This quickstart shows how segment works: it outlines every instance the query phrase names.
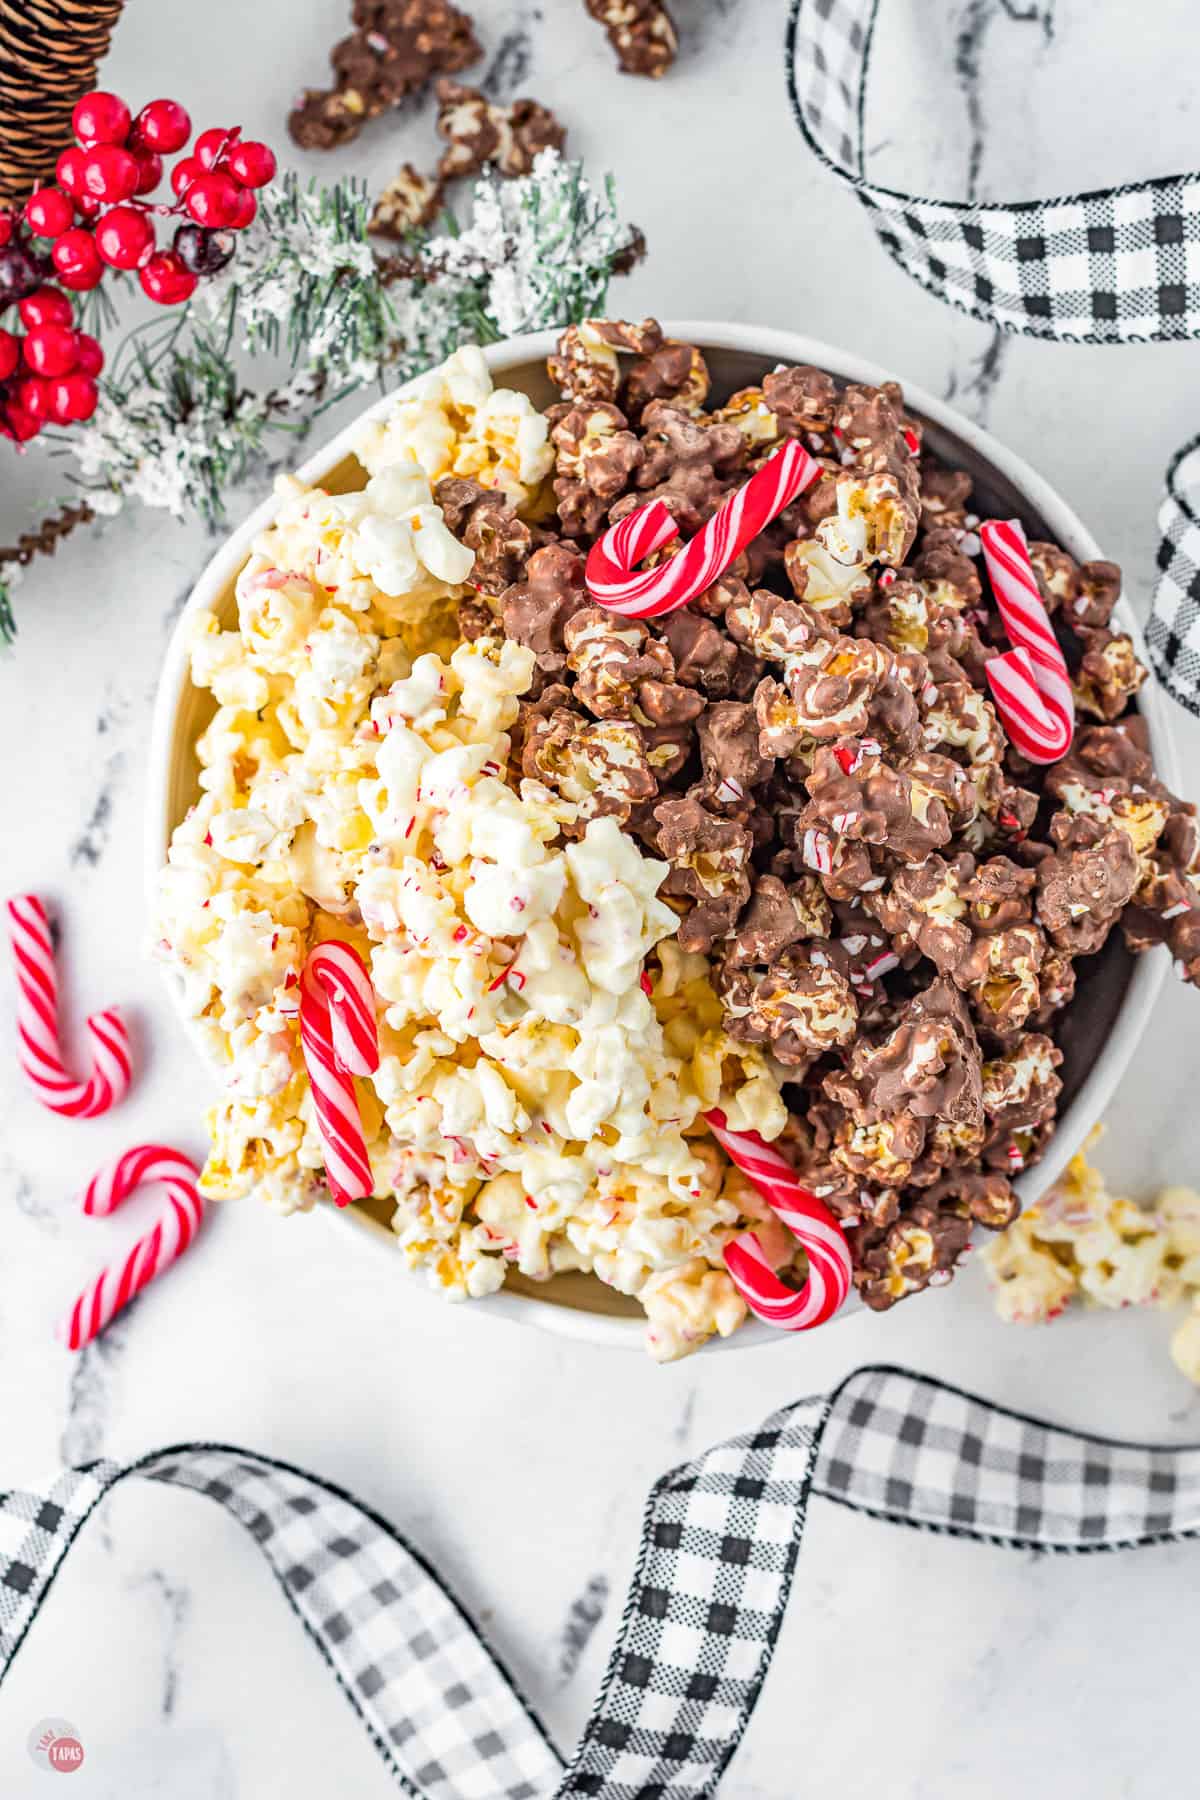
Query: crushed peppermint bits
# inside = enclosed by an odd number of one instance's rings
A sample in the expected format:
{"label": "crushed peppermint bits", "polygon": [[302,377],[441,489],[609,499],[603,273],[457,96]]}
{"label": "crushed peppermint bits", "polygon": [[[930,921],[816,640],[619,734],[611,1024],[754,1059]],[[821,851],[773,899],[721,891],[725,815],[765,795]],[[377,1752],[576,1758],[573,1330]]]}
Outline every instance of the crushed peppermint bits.
{"label": "crushed peppermint bits", "polygon": [[214,1199],[256,1192],[283,1213],[309,1208],[326,1194],[326,1156],[301,1052],[296,1001],[298,974],[316,944],[349,943],[369,970],[378,1010],[379,1068],[355,1084],[376,1203],[386,1201],[403,1258],[450,1298],[483,1297],[515,1271],[531,1281],[584,1269],[644,1305],[650,1353],[675,1358],[741,1326],[747,1310],[723,1264],[723,1245],[752,1225],[786,1268],[798,1247],[713,1142],[703,1115],[716,1107],[740,1129],[777,1137],[787,1117],[766,1053],[728,1033],[705,958],[676,944],[677,912],[659,894],[670,871],[593,798],[585,747],[570,792],[521,770],[516,728],[537,667],[534,651],[498,632],[466,633],[457,614],[517,574],[535,530],[524,522],[553,466],[546,422],[522,394],[494,390],[479,351],[463,350],[362,434],[357,452],[369,476],[360,491],[337,495],[281,481],[276,516],[237,579],[235,616],[199,615],[192,642],[191,677],[217,704],[197,747],[200,796],[175,831],[159,887],[155,936],[221,1081],[201,1188]]}
{"label": "crushed peppermint bits", "polygon": [[[950,1277],[976,1222],[998,1230],[1020,1210],[1011,1180],[1037,1162],[1054,1130],[1062,1054],[1056,1040],[1081,959],[1097,954],[1118,926],[1131,951],[1167,943],[1185,980],[1200,982],[1200,846],[1193,809],[1157,781],[1134,700],[1145,674],[1129,637],[1111,624],[1121,571],[1104,560],[1080,565],[1054,543],[1029,545],[1040,592],[1068,653],[1080,725],[1067,756],[1047,769],[1030,766],[1010,746],[987,691],[986,663],[1008,646],[985,576],[970,477],[929,454],[897,384],[844,386],[816,367],[777,368],[743,391],[714,398],[701,350],[666,338],[655,321],[592,320],[566,329],[548,366],[561,397],[545,414],[553,457],[536,510],[492,514],[461,628],[477,642],[499,633],[533,653],[535,670],[512,735],[522,772],[579,808],[578,821],[605,816],[670,867],[659,893],[676,914],[679,949],[708,959],[730,1038],[765,1055],[790,1110],[782,1147],[848,1230],[860,1294],[875,1309]],[[665,502],[686,543],[786,438],[799,438],[821,463],[821,475],[696,601],[657,621],[622,618],[594,605],[583,576],[587,550],[611,526],[654,499]],[[460,520],[492,501],[455,492]]]}

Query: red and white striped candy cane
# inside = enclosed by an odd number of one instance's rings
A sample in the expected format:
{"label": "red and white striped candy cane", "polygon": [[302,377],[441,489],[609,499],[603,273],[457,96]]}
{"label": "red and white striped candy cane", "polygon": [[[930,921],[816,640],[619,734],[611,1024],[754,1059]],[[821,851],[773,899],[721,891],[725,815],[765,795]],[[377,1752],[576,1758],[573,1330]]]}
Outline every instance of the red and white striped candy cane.
{"label": "red and white striped candy cane", "polygon": [[724,1257],[728,1271],[751,1311],[766,1323],[792,1331],[810,1329],[827,1321],[845,1302],[852,1282],[852,1264],[846,1237],[829,1209],[798,1181],[794,1171],[779,1152],[767,1145],[757,1133],[730,1131],[723,1113],[714,1109],[703,1116],[728,1157],[748,1178],[804,1248],[808,1261],[808,1279],[799,1291],[788,1288],[777,1278],[754,1232],[742,1232],[725,1248]]}
{"label": "red and white striped candy cane", "polygon": [[636,511],[606,531],[588,553],[585,583],[596,602],[617,613],[635,617],[651,617],[671,612],[705,591],[761,531],[821,474],[821,466],[795,439],[788,439],[747,483],[737,490],[679,553],[661,565],[638,574],[636,565],[679,533],[678,527],[666,504],[659,499]]}
{"label": "red and white striped candy cane", "polygon": [[1006,731],[1017,750],[1030,761],[1042,765],[1058,761],[1070,747],[1074,731],[1074,702],[1068,669],[1045,607],[1029,557],[1024,531],[1017,520],[989,521],[981,525],[979,534],[993,593],[1013,650],[988,661],[985,672]]}
{"label": "red and white striped candy cane", "polygon": [[302,1051],[311,1086],[318,1125],[326,1156],[326,1175],[333,1199],[339,1207],[369,1195],[374,1185],[352,1077],[373,1072],[380,1064],[374,989],[362,959],[350,945],[334,940],[314,946],[307,959],[301,978],[300,1017]]}
{"label": "red and white striped candy cane", "polygon": [[190,1245],[202,1220],[205,1204],[198,1187],[199,1171],[190,1159],[169,1146],[150,1143],[133,1147],[97,1171],[83,1192],[82,1211],[89,1216],[106,1217],[140,1186],[157,1181],[167,1189],[168,1203],[154,1228],[137,1240],[122,1263],[104,1269],[78,1297],[57,1328],[58,1337],[71,1351],[78,1351],[97,1336],[136,1294],[179,1257]]}
{"label": "red and white striped candy cane", "polygon": [[19,1064],[43,1104],[60,1115],[89,1118],[103,1114],[123,1097],[130,1083],[132,1068],[127,1030],[118,1010],[112,1008],[89,1016],[86,1023],[91,1050],[91,1071],[86,1080],[78,1080],[65,1068],[59,1045],[59,994],[57,969],[48,918],[42,902],[32,893],[11,898],[7,904],[18,985],[17,1027]]}

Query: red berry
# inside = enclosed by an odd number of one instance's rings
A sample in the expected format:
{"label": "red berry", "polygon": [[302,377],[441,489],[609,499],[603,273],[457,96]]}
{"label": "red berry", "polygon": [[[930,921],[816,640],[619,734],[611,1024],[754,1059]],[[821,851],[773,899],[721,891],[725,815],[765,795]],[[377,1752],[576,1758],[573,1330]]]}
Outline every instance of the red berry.
{"label": "red berry", "polygon": [[92,196],[81,195],[75,198],[75,208],[79,215],[85,219],[94,220],[103,209],[105,202]]}
{"label": "red berry", "polygon": [[61,282],[72,290],[87,290],[97,286],[101,278],[103,265],[91,233],[81,227],[75,227],[57,240],[52,251],[52,261]]}
{"label": "red berry", "polygon": [[83,422],[90,418],[95,411],[98,400],[98,390],[95,382],[81,373],[73,373],[57,379],[49,384],[48,406],[51,415],[56,422],[63,423]]}
{"label": "red berry", "polygon": [[139,271],[140,284],[149,298],[163,305],[175,305],[189,298],[197,286],[197,277],[186,269],[178,256],[173,252],[157,252]]}
{"label": "red berry", "polygon": [[133,139],[137,144],[163,154],[170,154],[184,147],[191,134],[191,120],[185,109],[178,103],[169,99],[157,99],[144,106],[133,121]]}
{"label": "red berry", "polygon": [[97,339],[88,333],[78,332],[76,336],[77,348],[77,358],[76,369],[79,374],[89,377],[94,377],[100,373],[104,366],[104,356],[103,351]]}
{"label": "red berry", "polygon": [[197,138],[193,153],[205,169],[211,169],[224,162],[225,156],[237,142],[240,134],[240,128],[213,128],[206,131]]}
{"label": "red berry", "polygon": [[190,186],[184,199],[186,210],[197,223],[208,228],[220,229],[231,225],[239,210],[239,187],[232,178],[222,172],[211,172],[200,175]]}
{"label": "red berry", "polygon": [[23,345],[24,360],[35,375],[47,377],[62,376],[71,372],[77,365],[77,343],[75,331],[62,325],[48,324],[34,327],[26,336]]}
{"label": "red berry", "polygon": [[78,196],[84,192],[83,169],[87,151],[73,145],[59,155],[56,165],[56,177],[59,187],[71,196]]}
{"label": "red berry", "polygon": [[0,414],[0,431],[12,437],[19,443],[27,441],[38,434],[41,428],[41,422],[14,403],[10,403],[5,414]]}
{"label": "red berry", "polygon": [[229,223],[232,230],[239,230],[246,228],[256,216],[258,208],[256,197],[248,188],[239,188],[237,195],[237,209]]}
{"label": "red berry", "polygon": [[105,212],[98,221],[95,230],[96,247],[102,260],[118,270],[136,268],[152,254],[155,244],[154,226],[145,213],[129,205],[122,205]]}
{"label": "red berry", "polygon": [[131,115],[128,106],[117,95],[101,90],[96,90],[84,95],[75,105],[72,115],[72,127],[77,142],[86,146],[97,144],[119,145],[125,142],[131,126]]}
{"label": "red berry", "polygon": [[55,188],[47,187],[35,191],[25,204],[24,213],[25,220],[34,234],[44,238],[57,238],[74,223],[74,208],[69,197]]}
{"label": "red berry", "polygon": [[151,192],[158,186],[162,178],[163,168],[163,159],[160,155],[152,151],[139,150],[136,154],[139,172],[135,193],[141,195]]}
{"label": "red berry", "polygon": [[193,157],[187,157],[177,163],[171,172],[170,184],[177,197],[181,197],[192,182],[204,173],[204,167]]}
{"label": "red berry", "polygon": [[6,380],[16,369],[20,356],[21,342],[19,338],[6,330],[0,329],[0,381]]}
{"label": "red berry", "polygon": [[266,144],[255,140],[236,143],[227,154],[226,164],[231,174],[246,187],[259,188],[268,184],[276,173],[277,163],[275,155]]}
{"label": "red berry", "polygon": [[136,189],[139,176],[139,166],[136,158],[128,150],[109,143],[104,143],[87,150],[83,165],[83,181],[86,194],[109,203],[119,203],[132,197]]}
{"label": "red berry", "polygon": [[10,242],[14,229],[14,221],[12,215],[6,211],[0,210],[0,249]]}
{"label": "red berry", "polygon": [[36,289],[19,303],[19,312],[22,322],[28,327],[51,324],[69,327],[73,323],[74,313],[71,301],[61,290],[51,286],[43,286]]}
{"label": "red berry", "polygon": [[14,388],[14,398],[17,406],[35,420],[44,421],[50,414],[50,382],[35,376],[28,376],[18,381]]}

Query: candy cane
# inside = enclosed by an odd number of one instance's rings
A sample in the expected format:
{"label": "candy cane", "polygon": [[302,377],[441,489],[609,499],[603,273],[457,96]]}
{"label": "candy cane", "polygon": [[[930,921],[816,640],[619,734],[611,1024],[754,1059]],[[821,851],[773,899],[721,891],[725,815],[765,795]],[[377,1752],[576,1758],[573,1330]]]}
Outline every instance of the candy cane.
{"label": "candy cane", "polygon": [[1018,520],[984,522],[979,533],[992,590],[1009,639],[1015,648],[985,665],[989,684],[1008,735],[1019,752],[1030,761],[1042,765],[1059,760],[1069,748],[1074,732],[1074,702],[1066,663],[1052,628],[1028,554],[1024,533]]}
{"label": "candy cane", "polygon": [[768,1146],[757,1133],[730,1131],[723,1113],[714,1109],[703,1116],[728,1157],[748,1178],[805,1249],[808,1260],[808,1278],[799,1292],[787,1287],[777,1278],[754,1232],[743,1232],[725,1247],[724,1260],[734,1282],[752,1312],[766,1323],[794,1331],[809,1329],[827,1321],[846,1300],[852,1281],[852,1264],[845,1235],[827,1207],[799,1183],[794,1171],[779,1152]]}
{"label": "candy cane", "polygon": [[91,1072],[85,1081],[76,1080],[65,1067],[59,1045],[59,993],[57,969],[48,918],[42,902],[32,893],[11,898],[7,904],[18,985],[17,1027],[19,1064],[44,1106],[61,1115],[89,1118],[103,1114],[123,1097],[129,1086],[132,1069],[127,1029],[117,1009],[110,1009],[91,1015],[86,1022],[91,1051]]}
{"label": "candy cane", "polygon": [[356,950],[343,942],[331,941],[314,946],[305,964],[301,979],[300,1019],[302,1052],[310,1081],[318,1126],[325,1151],[327,1180],[336,1205],[344,1206],[371,1193],[374,1185],[352,1077],[370,1073],[379,1066],[379,1054],[374,991],[367,971]]}
{"label": "candy cane", "polygon": [[189,1247],[204,1215],[204,1201],[198,1189],[199,1172],[192,1161],[177,1150],[157,1143],[135,1146],[95,1173],[84,1191],[81,1208],[87,1216],[106,1217],[140,1186],[159,1181],[167,1190],[168,1204],[155,1226],[135,1243],[121,1265],[106,1268],[79,1295],[55,1333],[71,1351],[78,1351],[97,1336],[129,1301]]}
{"label": "candy cane", "polygon": [[676,522],[663,500],[655,500],[609,528],[591,549],[586,564],[586,584],[594,599],[611,611],[635,617],[651,617],[673,611],[705,591],[760,532],[823,472],[821,466],[795,439],[788,439],[747,483],[737,490],[677,555],[651,570],[637,574],[636,565],[679,533]]}

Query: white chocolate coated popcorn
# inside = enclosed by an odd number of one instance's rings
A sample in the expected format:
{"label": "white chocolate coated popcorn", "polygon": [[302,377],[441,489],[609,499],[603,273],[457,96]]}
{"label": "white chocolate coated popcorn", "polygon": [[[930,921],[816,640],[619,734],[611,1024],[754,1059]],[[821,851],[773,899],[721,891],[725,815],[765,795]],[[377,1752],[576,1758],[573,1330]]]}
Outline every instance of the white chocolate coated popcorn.
{"label": "white chocolate coated popcorn", "polygon": [[201,797],[175,833],[159,887],[155,935],[223,1085],[202,1185],[215,1198],[257,1191],[280,1212],[308,1209],[323,1195],[322,1151],[298,1040],[298,978],[312,944],[333,937],[354,945],[370,969],[379,1005],[381,1066],[356,1086],[378,1199],[389,1202],[401,1254],[451,1298],[495,1292],[511,1265],[533,1280],[582,1269],[645,1301],[654,1356],[678,1356],[742,1323],[746,1311],[723,1269],[722,1247],[753,1219],[785,1264],[796,1248],[712,1144],[701,1114],[719,1104],[733,1126],[776,1137],[787,1119],[774,1069],[758,1050],[727,1039],[703,958],[684,957],[673,943],[678,916],[657,897],[665,871],[608,817],[591,818],[575,842],[563,842],[561,825],[583,820],[575,804],[509,772],[510,734],[534,669],[531,651],[495,637],[460,642],[455,611],[474,559],[447,531],[430,485],[446,473],[469,474],[531,502],[549,465],[544,422],[520,395],[494,393],[478,352],[461,352],[373,427],[361,454],[371,476],[361,491],[339,496],[282,482],[279,512],[236,582],[237,629],[204,614],[194,627],[192,678],[217,704],[198,745]]}
{"label": "white chocolate coated popcorn", "polygon": [[1171,1353],[1180,1371],[1200,1383],[1200,1194],[1185,1187],[1166,1187],[1148,1208],[1109,1193],[1102,1176],[1080,1152],[1042,1203],[1028,1209],[982,1252],[998,1314],[1009,1323],[1042,1323],[1059,1315],[1073,1298],[1107,1309],[1150,1304],[1164,1307],[1188,1300],[1192,1310],[1172,1336]]}

